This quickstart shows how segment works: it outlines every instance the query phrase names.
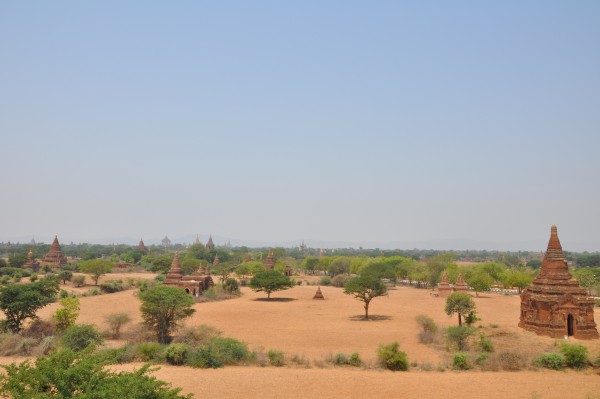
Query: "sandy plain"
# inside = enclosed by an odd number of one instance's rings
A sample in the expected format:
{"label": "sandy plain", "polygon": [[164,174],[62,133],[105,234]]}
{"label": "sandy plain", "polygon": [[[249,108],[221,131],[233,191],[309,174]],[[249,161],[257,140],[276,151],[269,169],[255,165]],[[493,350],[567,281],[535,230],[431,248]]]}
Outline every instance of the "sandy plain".
{"label": "sandy plain", "polygon": [[[188,326],[206,324],[223,331],[223,335],[240,339],[256,351],[281,350],[289,356],[296,355],[309,361],[311,367],[292,365],[281,367],[240,366],[211,370],[163,366],[155,372],[156,376],[195,394],[196,398],[310,398],[314,397],[331,398],[395,397],[422,398],[600,398],[600,376],[592,369],[583,372],[529,371],[510,372],[454,371],[436,371],[438,367],[449,365],[449,353],[439,346],[418,343],[416,316],[422,314],[430,316],[442,327],[454,325],[457,320],[444,314],[444,299],[433,296],[429,290],[404,287],[392,288],[387,296],[374,299],[369,310],[373,320],[364,321],[362,303],[343,293],[341,288],[321,287],[325,300],[312,300],[317,287],[302,285],[289,290],[273,293],[270,301],[265,300],[266,295],[243,288],[239,298],[224,301],[195,304],[196,313],[185,322]],[[538,336],[517,327],[520,299],[517,295],[486,294],[474,298],[484,331],[496,344],[497,350],[510,350],[532,356],[540,352],[556,350],[557,340]],[[417,367],[407,373],[395,373],[374,369],[332,367],[324,360],[332,354],[358,352],[368,364],[374,364],[378,344],[398,341],[411,362],[430,365],[434,371],[422,371]],[[134,321],[123,330],[125,335],[140,321],[139,302],[133,289],[119,293],[81,298],[81,313],[77,323],[93,323],[106,330],[105,317],[113,312],[128,312]],[[573,341],[587,345],[593,358],[600,354],[600,341]],[[53,304],[39,311],[39,316],[47,320],[55,310],[58,304]],[[129,364],[115,367],[120,370],[131,370],[141,364]],[[134,275],[110,275],[104,278],[139,277]],[[595,319],[600,321],[600,312],[596,308]],[[120,342],[108,342],[112,346]]]}

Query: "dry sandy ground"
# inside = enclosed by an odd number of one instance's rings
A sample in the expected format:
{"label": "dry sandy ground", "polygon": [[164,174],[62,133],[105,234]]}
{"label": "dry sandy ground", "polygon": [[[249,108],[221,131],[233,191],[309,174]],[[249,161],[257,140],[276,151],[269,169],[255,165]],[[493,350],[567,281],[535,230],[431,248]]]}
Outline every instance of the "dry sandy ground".
{"label": "dry sandy ground", "polygon": [[[216,370],[202,370],[161,366],[157,376],[201,397],[287,398],[314,397],[333,398],[366,397],[377,393],[377,397],[427,397],[462,398],[466,397],[525,398],[600,398],[600,377],[592,372],[572,372],[532,371],[511,373],[505,372],[427,372],[415,370],[407,373],[342,368],[320,367],[327,356],[339,352],[359,352],[363,360],[373,363],[378,344],[398,341],[411,360],[420,364],[429,363],[434,367],[448,363],[448,352],[418,343],[415,316],[422,314],[430,316],[441,326],[454,325],[457,321],[444,313],[444,299],[430,295],[430,291],[404,287],[391,290],[388,296],[374,299],[369,310],[374,320],[362,321],[362,303],[344,294],[340,288],[322,287],[325,301],[312,300],[316,286],[299,286],[286,291],[273,293],[271,302],[264,300],[267,296],[244,288],[242,297],[236,299],[195,305],[196,313],[187,321],[187,325],[207,324],[222,330],[224,335],[242,340],[255,350],[279,349],[290,355],[297,354],[310,360],[313,368],[285,367],[228,367]],[[554,349],[557,340],[537,336],[518,328],[519,296],[488,295],[475,300],[484,330],[502,348],[531,354]],[[132,290],[120,293],[82,298],[79,323],[93,323],[105,329],[104,317],[113,312],[128,312],[136,323],[140,321],[139,303]],[[578,342],[587,345],[593,358],[600,353],[600,340]],[[49,318],[58,305],[52,304],[38,313],[41,318]],[[133,323],[125,328],[125,333],[134,328]],[[597,308],[595,318],[600,322],[600,313]],[[498,324],[500,328],[490,328],[491,323]],[[119,366],[129,370],[132,365]]]}

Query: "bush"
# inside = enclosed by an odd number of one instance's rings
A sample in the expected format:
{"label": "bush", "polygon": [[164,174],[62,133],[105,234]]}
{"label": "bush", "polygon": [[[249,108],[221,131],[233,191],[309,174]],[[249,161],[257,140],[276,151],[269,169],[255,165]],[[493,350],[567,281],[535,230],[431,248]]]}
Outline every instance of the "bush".
{"label": "bush", "polygon": [[179,335],[174,338],[174,343],[184,343],[191,347],[197,347],[201,345],[206,345],[214,339],[218,337],[222,334],[219,330],[211,326],[205,325],[191,327],[187,327],[181,330]]}
{"label": "bush", "polygon": [[521,370],[525,368],[527,364],[525,357],[521,354],[516,352],[505,351],[498,354],[497,358],[499,362],[499,366],[504,370],[509,371],[516,371]]}
{"label": "bush", "polygon": [[111,334],[112,338],[117,339],[120,337],[120,331],[122,326],[127,323],[131,320],[130,316],[126,313],[115,313],[108,315],[105,319],[108,324],[111,330]]}
{"label": "bush", "polygon": [[22,335],[8,333],[0,335],[0,356],[12,356],[16,355],[27,356],[31,354],[31,349],[36,341],[34,339],[21,336]]}
{"label": "bush", "polygon": [[454,354],[453,359],[453,369],[458,370],[467,370],[471,368],[468,355],[467,353],[459,352],[458,352]]}
{"label": "bush", "polygon": [[285,355],[283,351],[275,350],[269,350],[267,354],[270,364],[277,367],[281,367],[281,366],[285,365]]}
{"label": "bush", "polygon": [[565,363],[568,367],[575,368],[584,368],[589,365],[588,350],[585,346],[578,344],[571,344],[563,342],[560,348],[560,352],[564,355],[565,359]]}
{"label": "bush", "polygon": [[9,283],[10,281],[10,277],[7,275],[2,275],[4,276],[0,277],[0,284],[5,285]]}
{"label": "bush", "polygon": [[478,343],[480,350],[484,352],[494,352],[494,345],[492,341],[485,334],[481,333],[480,334],[480,340]]}
{"label": "bush", "polygon": [[331,277],[325,276],[320,279],[320,283],[319,284],[323,286],[327,286],[331,285],[332,281]]}
{"label": "bush", "polygon": [[223,284],[223,290],[228,293],[231,294],[237,294],[240,292],[239,285],[236,279],[232,278],[228,278]]}
{"label": "bush", "polygon": [[213,339],[208,348],[216,360],[220,363],[226,365],[230,365],[237,364],[241,361],[246,360],[250,357],[250,353],[246,344],[234,338],[226,338],[218,337]]}
{"label": "bush", "polygon": [[127,287],[123,284],[122,280],[109,280],[100,284],[100,290],[106,293],[110,293],[119,292],[125,290]]}
{"label": "bush", "polygon": [[81,287],[85,285],[85,283],[86,277],[83,275],[75,275],[77,276],[73,276],[71,281],[72,281],[74,287]]}
{"label": "bush", "polygon": [[180,343],[174,343],[166,347],[164,354],[167,362],[172,365],[183,365],[186,359],[186,355],[188,351],[187,345]]}
{"label": "bush", "polygon": [[218,295],[214,287],[212,287],[202,292],[202,297],[210,300],[214,300],[218,299]]}
{"label": "bush", "polygon": [[31,274],[30,278],[30,282],[34,282],[38,280],[38,275],[34,273],[32,274]]}
{"label": "bush", "polygon": [[547,368],[554,370],[562,370],[564,366],[566,358],[562,354],[556,353],[542,353],[533,360],[533,365],[537,367]]}
{"label": "bush", "polygon": [[468,339],[475,333],[475,329],[469,326],[452,326],[447,329],[447,336],[449,341],[455,344],[458,350],[461,351],[467,349]]}
{"label": "bush", "polygon": [[377,354],[378,361],[381,366],[390,370],[395,371],[404,371],[408,370],[409,364],[406,352],[399,351],[399,342],[393,342],[392,344],[386,345],[381,344],[378,349]]}
{"label": "bush", "polygon": [[338,274],[340,275],[336,275],[331,281],[331,284],[335,287],[342,288],[345,286],[344,285],[349,278],[349,275],[347,274]]}
{"label": "bush", "polygon": [[338,353],[331,357],[328,361],[335,365],[347,365],[356,367],[360,367],[363,363],[358,352],[354,352],[349,356],[343,353]]}
{"label": "bush", "polygon": [[164,282],[166,280],[166,276],[163,274],[159,274],[155,277],[154,281],[159,282]]}
{"label": "bush", "polygon": [[212,351],[207,347],[202,347],[192,351],[188,351],[186,358],[185,364],[192,367],[201,368],[216,368],[223,367],[223,363],[220,362]]}
{"label": "bush", "polygon": [[26,337],[37,339],[42,339],[45,337],[52,336],[56,334],[56,327],[53,322],[45,321],[41,319],[34,319],[24,331],[23,329],[22,335]]}
{"label": "bush", "polygon": [[75,352],[81,351],[89,347],[95,347],[103,343],[103,340],[100,334],[96,329],[94,325],[84,324],[80,324],[68,328],[64,333],[61,339],[62,344],[69,349]]}
{"label": "bush", "polygon": [[135,351],[136,355],[140,360],[145,361],[149,361],[157,359],[160,355],[161,350],[163,348],[161,344],[154,342],[147,343],[141,343],[136,346]]}
{"label": "bush", "polygon": [[416,317],[417,324],[421,327],[422,331],[418,334],[419,342],[426,344],[433,343],[436,339],[438,327],[432,318],[425,315],[420,315]]}
{"label": "bush", "polygon": [[104,349],[98,352],[97,355],[99,359],[107,364],[119,364],[128,363],[136,360],[136,348],[130,345],[128,345],[118,348],[114,348]]}

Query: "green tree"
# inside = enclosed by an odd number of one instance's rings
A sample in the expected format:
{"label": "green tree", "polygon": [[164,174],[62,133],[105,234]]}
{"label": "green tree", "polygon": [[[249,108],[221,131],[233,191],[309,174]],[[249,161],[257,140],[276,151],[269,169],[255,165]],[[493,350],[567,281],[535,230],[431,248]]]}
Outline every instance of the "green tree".
{"label": "green tree", "polygon": [[9,255],[8,260],[10,266],[15,268],[22,267],[27,261],[27,254],[23,253],[14,253]]}
{"label": "green tree", "polygon": [[80,308],[80,300],[76,297],[68,297],[66,298],[62,298],[59,302],[61,306],[54,314],[54,318],[56,321],[56,326],[59,331],[63,331],[70,327],[74,325],[79,314]]}
{"label": "green tree", "polygon": [[95,283],[95,285],[98,285],[98,281],[101,276],[111,271],[114,265],[114,264],[106,260],[102,259],[94,259],[90,260],[81,261],[78,266],[80,271],[87,274],[90,274],[92,279]]}
{"label": "green tree", "polygon": [[458,350],[461,351],[465,350],[467,347],[468,339],[475,333],[476,329],[472,327],[459,325],[460,326],[454,326],[448,327],[447,332],[447,336],[450,341],[456,344]]}
{"label": "green tree", "polygon": [[18,333],[22,328],[23,322],[28,318],[36,318],[36,312],[54,300],[59,288],[56,281],[43,279],[34,283],[24,284],[11,284],[0,289],[0,308],[5,314],[7,328],[14,333]]}
{"label": "green tree", "polygon": [[438,282],[440,281],[442,272],[450,265],[454,264],[455,254],[442,254],[426,259],[425,262],[428,272],[427,279],[432,289],[436,287]]}
{"label": "green tree", "polygon": [[249,263],[251,262],[244,262],[240,264],[235,268],[235,273],[242,278],[244,278],[251,273],[251,269]]}
{"label": "green tree", "polygon": [[257,292],[266,292],[269,299],[272,292],[287,289],[293,287],[294,283],[290,278],[279,272],[273,270],[269,271],[260,272],[253,276],[249,283],[250,288]]}
{"label": "green tree", "polygon": [[516,287],[521,294],[522,289],[530,285],[533,280],[531,273],[524,270],[510,269],[503,275],[502,280],[503,286],[509,288]]}
{"label": "green tree", "polygon": [[462,317],[467,317],[470,313],[475,311],[476,306],[472,298],[469,294],[463,293],[457,292],[459,293],[453,293],[448,296],[446,300],[445,311],[451,317],[454,313],[458,313],[458,325],[462,327]]}
{"label": "green tree", "polygon": [[59,279],[64,283],[62,284],[66,284],[67,281],[71,281],[73,274],[71,271],[67,270],[64,270],[59,273]]}
{"label": "green tree", "polygon": [[192,297],[180,288],[171,287],[162,285],[158,285],[139,293],[139,297],[142,302],[141,309],[143,322],[156,333],[158,341],[163,344],[169,343],[171,332],[177,328],[179,321],[191,316],[195,311],[192,307],[195,303]]}
{"label": "green tree", "polygon": [[396,270],[393,264],[386,262],[382,260],[377,260],[369,263],[364,266],[360,272],[360,276],[369,276],[380,279],[384,278],[396,281]]}
{"label": "green tree", "polygon": [[174,389],[168,384],[148,375],[150,365],[146,365],[133,372],[111,372],[105,368],[105,362],[98,356],[93,356],[88,352],[80,352],[76,353],[68,350],[63,350],[44,357],[37,358],[34,363],[27,361],[4,366],[5,372],[0,375],[0,396],[7,398],[32,399],[55,398],[72,398],[91,399],[114,398],[143,399],[191,399],[193,395],[179,396],[180,389]]}
{"label": "green tree", "polygon": [[580,286],[588,291],[588,295],[591,295],[591,290],[600,284],[600,274],[595,269],[589,268],[580,268],[575,270],[573,274],[575,279],[579,282]]}
{"label": "green tree", "polygon": [[346,257],[338,257],[329,265],[327,270],[330,276],[335,276],[339,274],[349,273],[350,269],[350,260]]}
{"label": "green tree", "polygon": [[387,293],[387,288],[383,282],[378,278],[367,276],[360,276],[347,281],[344,286],[344,294],[353,295],[356,299],[364,303],[365,315],[365,319],[369,318],[368,310],[370,303],[374,298],[388,294]]}
{"label": "green tree", "polygon": [[218,266],[214,266],[211,268],[211,272],[216,275],[220,277],[220,282],[223,284],[230,276],[234,271],[236,266],[228,262],[222,262],[217,265]]}
{"label": "green tree", "polygon": [[488,273],[483,270],[478,270],[470,276],[468,280],[467,279],[467,284],[475,290],[477,297],[479,292],[491,290],[490,289],[494,281],[492,277]]}

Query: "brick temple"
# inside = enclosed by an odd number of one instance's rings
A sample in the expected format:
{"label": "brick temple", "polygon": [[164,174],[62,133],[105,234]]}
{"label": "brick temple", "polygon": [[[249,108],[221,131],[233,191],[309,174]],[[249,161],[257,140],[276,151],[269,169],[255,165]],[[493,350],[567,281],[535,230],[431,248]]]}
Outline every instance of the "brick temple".
{"label": "brick temple", "polygon": [[60,245],[56,235],[49,251],[42,260],[42,263],[51,265],[55,267],[59,267],[63,266],[67,264],[67,257],[63,253]]}
{"label": "brick temple", "polygon": [[579,339],[597,339],[599,336],[594,319],[594,306],[595,302],[571,275],[568,270],[568,265],[557,234],[557,227],[553,224],[547,250],[542,261],[541,272],[521,294],[521,312],[519,326],[536,334],[559,338],[566,336],[572,336]]}
{"label": "brick temple", "polygon": [[208,265],[205,272],[201,264],[197,271],[187,276],[183,276],[178,254],[176,253],[173,259],[170,269],[167,274],[164,284],[168,286],[178,287],[184,289],[186,292],[195,297],[199,295],[204,291],[213,286],[214,284]]}

